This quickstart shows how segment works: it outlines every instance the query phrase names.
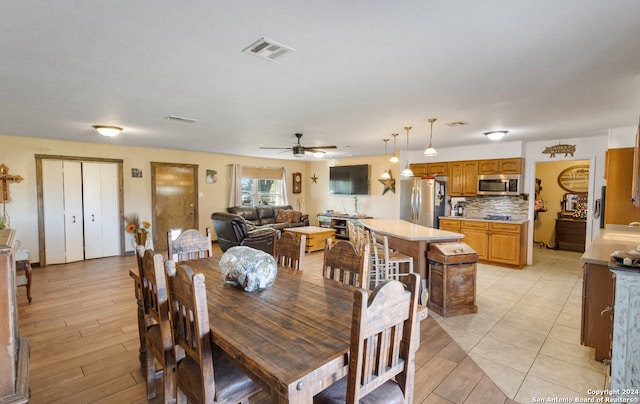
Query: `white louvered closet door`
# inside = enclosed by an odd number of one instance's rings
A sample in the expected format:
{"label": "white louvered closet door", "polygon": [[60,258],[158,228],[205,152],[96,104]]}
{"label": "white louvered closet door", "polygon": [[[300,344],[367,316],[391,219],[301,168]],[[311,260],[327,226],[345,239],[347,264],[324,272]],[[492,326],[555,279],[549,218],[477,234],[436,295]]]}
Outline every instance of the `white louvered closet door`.
{"label": "white louvered closet door", "polygon": [[120,255],[119,236],[118,182],[117,177],[117,165],[111,163],[83,162],[83,190],[85,243],[85,259],[89,259],[116,255]]}

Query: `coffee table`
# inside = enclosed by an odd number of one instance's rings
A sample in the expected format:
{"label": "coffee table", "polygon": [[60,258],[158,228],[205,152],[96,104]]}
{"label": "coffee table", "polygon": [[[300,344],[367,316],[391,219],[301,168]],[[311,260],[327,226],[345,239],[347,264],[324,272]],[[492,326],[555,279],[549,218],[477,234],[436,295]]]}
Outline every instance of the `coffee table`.
{"label": "coffee table", "polygon": [[335,229],[313,226],[304,226],[302,227],[286,228],[282,230],[293,234],[300,243],[301,234],[306,236],[305,251],[306,253],[323,250],[327,239],[330,238],[333,244],[335,241],[335,235],[336,231]]}

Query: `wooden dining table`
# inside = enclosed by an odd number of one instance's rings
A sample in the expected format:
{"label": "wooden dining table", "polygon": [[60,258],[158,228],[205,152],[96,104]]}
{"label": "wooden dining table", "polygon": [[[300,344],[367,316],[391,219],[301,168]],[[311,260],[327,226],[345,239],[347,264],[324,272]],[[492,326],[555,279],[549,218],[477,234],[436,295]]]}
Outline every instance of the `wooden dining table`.
{"label": "wooden dining table", "polygon": [[[312,403],[313,396],[347,374],[354,287],[320,277],[303,277],[302,271],[280,269],[273,284],[268,288],[250,293],[237,286],[225,282],[218,266],[219,256],[182,262],[196,273],[203,273],[205,277],[212,341],[231,357],[237,366],[264,389],[271,392],[271,397],[281,403]],[[141,335],[141,361],[144,355],[144,340]],[[131,270],[130,275],[139,282],[136,270]]]}

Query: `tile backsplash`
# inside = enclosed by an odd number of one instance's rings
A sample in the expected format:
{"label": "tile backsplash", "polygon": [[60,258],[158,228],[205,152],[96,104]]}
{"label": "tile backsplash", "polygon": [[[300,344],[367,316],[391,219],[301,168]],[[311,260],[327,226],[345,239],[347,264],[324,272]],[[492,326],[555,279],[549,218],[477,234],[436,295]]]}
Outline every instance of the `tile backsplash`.
{"label": "tile backsplash", "polygon": [[485,215],[490,213],[503,214],[507,214],[513,216],[522,216],[526,217],[528,213],[528,200],[526,200],[524,196],[520,195],[521,196],[488,196],[466,197],[465,208],[465,216],[474,216]]}

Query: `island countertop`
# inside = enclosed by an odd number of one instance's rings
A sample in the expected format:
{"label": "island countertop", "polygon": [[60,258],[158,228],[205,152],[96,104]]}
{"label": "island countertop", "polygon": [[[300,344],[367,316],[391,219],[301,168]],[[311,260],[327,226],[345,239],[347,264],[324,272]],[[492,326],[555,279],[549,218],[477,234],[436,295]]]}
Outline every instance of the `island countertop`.
{"label": "island countertop", "polygon": [[640,245],[640,230],[636,227],[629,227],[625,225],[607,225],[606,229],[601,229],[597,237],[587,246],[585,251],[581,258],[581,262],[608,266],[610,261],[610,257],[612,253],[619,250],[624,251],[636,250],[637,246]]}
{"label": "island countertop", "polygon": [[381,234],[394,236],[401,239],[413,241],[426,241],[430,242],[457,239],[462,239],[465,235],[449,231],[441,230],[419,225],[402,220],[384,219],[361,219],[360,222],[366,227]]}

